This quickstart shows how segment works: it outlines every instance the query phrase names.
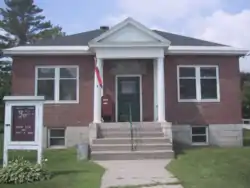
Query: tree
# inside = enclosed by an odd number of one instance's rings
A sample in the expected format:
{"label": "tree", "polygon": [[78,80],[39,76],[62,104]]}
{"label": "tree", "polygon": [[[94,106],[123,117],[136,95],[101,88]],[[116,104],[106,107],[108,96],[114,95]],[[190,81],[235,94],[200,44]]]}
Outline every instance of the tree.
{"label": "tree", "polygon": [[245,89],[243,91],[243,101],[242,108],[243,114],[243,118],[250,119],[250,87],[245,87]]}
{"label": "tree", "polygon": [[[4,0],[6,8],[0,8],[0,51],[5,48],[12,47],[18,45],[23,45],[29,43],[33,43],[38,40],[59,36],[65,35],[61,27],[53,25],[50,21],[46,21],[44,16],[42,14],[43,10],[36,5],[35,5],[33,0]],[[0,103],[2,103],[3,96],[10,94],[11,74],[11,66],[12,62],[10,58],[6,57],[3,57],[2,52],[0,55]]]}
{"label": "tree", "polygon": [[11,44],[12,46],[15,40],[15,37],[5,31],[5,30],[0,28],[0,49],[6,48],[11,46]]}
{"label": "tree", "polygon": [[242,72],[241,75],[241,86],[242,88],[244,84],[248,84],[247,85],[249,84],[250,86],[250,73]]}
{"label": "tree", "polygon": [[11,69],[11,61],[13,61],[9,58],[4,57],[2,53],[1,52],[2,49],[7,48],[13,46],[15,46],[17,43],[17,38],[9,33],[2,29],[0,29],[0,72],[9,72]]}
{"label": "tree", "polygon": [[[3,57],[3,55],[1,52],[0,57],[0,124],[3,121],[4,107],[2,99],[5,96],[10,94],[11,76],[11,68],[12,62],[11,58]],[[10,34],[4,30],[2,29],[0,29],[0,53],[2,49],[10,47],[16,44],[16,37]],[[3,130],[0,125],[0,132]]]}
{"label": "tree", "polygon": [[250,117],[250,73],[241,73],[241,83],[243,96],[242,105],[242,110],[243,118],[245,118],[249,119]]}
{"label": "tree", "polygon": [[[0,57],[0,121],[2,121],[3,117],[2,118],[3,112],[3,103],[2,98],[5,96],[10,94],[11,78],[11,68],[12,62],[11,58],[4,57],[1,52]],[[2,29],[0,29],[0,50],[10,47],[16,44],[17,42],[16,37],[10,34],[4,30]]]}
{"label": "tree", "polygon": [[46,21],[44,16],[41,14],[43,10],[34,4],[34,0],[4,0],[7,8],[0,8],[0,17],[3,17],[0,21],[0,28],[2,28],[7,32],[12,34],[18,38],[18,44],[23,45],[29,43],[33,43],[38,40],[45,38],[50,38],[56,36],[60,36],[65,35],[61,27],[53,25],[50,21]]}

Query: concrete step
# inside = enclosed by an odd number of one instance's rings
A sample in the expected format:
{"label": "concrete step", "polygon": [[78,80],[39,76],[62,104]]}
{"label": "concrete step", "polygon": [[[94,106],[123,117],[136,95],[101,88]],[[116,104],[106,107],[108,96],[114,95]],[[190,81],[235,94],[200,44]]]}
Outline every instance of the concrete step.
{"label": "concrete step", "polygon": [[[101,128],[100,131],[101,133],[112,132],[126,132],[130,133],[131,130],[130,127],[125,128],[125,127],[121,128]],[[135,132],[162,132],[162,128],[160,127],[150,127],[148,128],[144,127],[138,128],[134,127],[133,130]]]}
{"label": "concrete step", "polygon": [[[131,138],[100,138],[93,140],[93,144],[130,144],[131,142]],[[146,137],[142,138],[134,138],[134,140],[133,140],[135,144],[148,143],[152,144],[155,143],[169,143],[169,140],[167,138],[161,137]]]}
{"label": "concrete step", "polygon": [[[98,126],[101,131],[130,131],[131,126],[129,122],[115,122],[113,123],[99,123]],[[162,131],[162,125],[161,123],[153,122],[133,122],[132,125],[133,129],[143,131]],[[168,122],[167,122],[164,124],[172,124]]]}
{"label": "concrete step", "polygon": [[91,153],[91,159],[94,160],[131,160],[150,159],[170,159],[174,157],[174,154],[172,150],[156,150],[152,151],[104,151],[95,151]]}
{"label": "concrete step", "polygon": [[[131,135],[130,131],[117,131],[119,132],[113,131],[103,131],[100,136],[104,138],[126,138],[131,137]],[[136,138],[149,137],[163,137],[163,133],[161,132],[135,132],[137,131],[133,132],[133,136]]]}
{"label": "concrete step", "polygon": [[[110,122],[112,123],[99,123],[98,125],[101,129],[104,128],[125,128],[130,127],[130,123],[128,122],[112,122],[114,123]],[[132,126],[135,127],[161,127],[161,124],[156,122],[132,122]]]}
{"label": "concrete step", "polygon": [[[130,151],[131,149],[131,144],[95,144],[91,146],[92,153],[94,151]],[[151,150],[149,151],[156,150],[172,150],[172,144],[168,143],[160,144],[155,143],[157,144],[143,144],[135,145],[135,150],[138,151],[146,151]]]}

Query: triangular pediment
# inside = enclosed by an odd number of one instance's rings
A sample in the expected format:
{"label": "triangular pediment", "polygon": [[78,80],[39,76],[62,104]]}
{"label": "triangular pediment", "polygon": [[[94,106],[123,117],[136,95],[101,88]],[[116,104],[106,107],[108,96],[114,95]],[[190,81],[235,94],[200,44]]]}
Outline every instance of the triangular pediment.
{"label": "triangular pediment", "polygon": [[131,24],[129,24],[124,27],[110,35],[103,39],[98,42],[160,42],[160,41],[148,34],[143,31],[138,29],[138,28]]}
{"label": "triangular pediment", "polygon": [[169,41],[163,37],[154,32],[140,23],[131,18],[127,18],[127,19],[113,27],[98,37],[90,41],[89,45],[92,46],[104,44],[143,44],[156,44],[154,45],[160,44],[164,46],[169,46],[170,45],[170,41]]}

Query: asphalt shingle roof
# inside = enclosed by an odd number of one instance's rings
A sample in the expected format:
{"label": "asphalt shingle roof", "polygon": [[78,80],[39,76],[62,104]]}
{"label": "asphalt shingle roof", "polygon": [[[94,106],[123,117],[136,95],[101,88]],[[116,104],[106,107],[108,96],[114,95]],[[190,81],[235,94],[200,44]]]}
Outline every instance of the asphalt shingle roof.
{"label": "asphalt shingle roof", "polygon": [[[88,45],[88,42],[97,37],[101,35],[104,31],[105,30],[98,29],[94,30],[66,36],[61,37],[57,37],[53,39],[45,39],[29,45],[36,46],[83,46]],[[172,46],[225,46],[225,45],[193,38],[166,32],[156,30],[152,30],[155,32],[170,41]]]}

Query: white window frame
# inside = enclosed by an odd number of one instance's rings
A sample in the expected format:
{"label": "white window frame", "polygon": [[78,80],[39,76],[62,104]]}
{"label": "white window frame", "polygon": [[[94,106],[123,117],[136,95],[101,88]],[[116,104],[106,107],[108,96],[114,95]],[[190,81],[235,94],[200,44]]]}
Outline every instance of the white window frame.
{"label": "white window frame", "polygon": [[[209,143],[208,127],[209,126],[191,126],[191,134],[190,132],[191,136],[191,141],[192,145],[197,146],[202,146],[210,144]],[[202,136],[206,136],[206,142],[193,142],[193,139],[192,139],[194,135],[193,134],[192,128],[197,128],[195,127],[204,128],[205,128],[206,132],[205,135],[203,134],[195,134],[195,136]]]}
{"label": "white window frame", "polygon": [[[56,103],[63,104],[75,104],[79,103],[79,66],[75,65],[67,65],[53,66],[47,65],[49,66],[36,66],[35,75],[35,96],[38,96],[38,69],[43,68],[53,68],[55,69],[55,73],[54,82],[55,82],[54,86],[54,100],[46,100],[45,103],[50,104]],[[59,80],[60,82],[60,68],[76,68],[76,100],[59,100],[60,91],[59,84],[60,86]]]}
{"label": "white window frame", "polygon": [[[66,146],[66,129],[64,128],[48,128],[48,137],[47,141],[49,149],[50,148],[65,148]],[[51,130],[64,130],[64,137],[52,137],[52,139],[55,138],[55,139],[59,138],[63,138],[64,140],[64,145],[55,145],[51,146],[50,142],[51,136]]]}
{"label": "white window frame", "polygon": [[[220,102],[220,86],[219,71],[219,67],[216,65],[178,65],[177,68],[177,88],[178,102]],[[196,76],[195,78],[196,82],[196,99],[181,99],[180,96],[180,68],[195,68],[195,72]],[[200,75],[200,68],[215,68],[216,70],[216,76],[217,94],[217,99],[202,99],[201,96],[201,81],[202,77]]]}

